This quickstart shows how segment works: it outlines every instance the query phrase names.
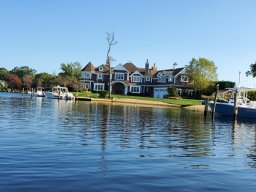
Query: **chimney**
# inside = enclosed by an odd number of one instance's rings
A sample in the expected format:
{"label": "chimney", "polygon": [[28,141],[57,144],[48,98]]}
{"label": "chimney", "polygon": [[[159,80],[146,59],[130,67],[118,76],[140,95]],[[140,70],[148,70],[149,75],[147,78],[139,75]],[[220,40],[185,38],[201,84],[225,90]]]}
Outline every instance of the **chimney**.
{"label": "chimney", "polygon": [[149,73],[149,65],[148,58],[145,64],[145,69],[146,73]]}
{"label": "chimney", "polygon": [[155,71],[156,73],[157,69],[155,62],[153,68],[152,66],[152,71]]}
{"label": "chimney", "polygon": [[173,65],[173,69],[175,70],[178,64],[175,62]]}

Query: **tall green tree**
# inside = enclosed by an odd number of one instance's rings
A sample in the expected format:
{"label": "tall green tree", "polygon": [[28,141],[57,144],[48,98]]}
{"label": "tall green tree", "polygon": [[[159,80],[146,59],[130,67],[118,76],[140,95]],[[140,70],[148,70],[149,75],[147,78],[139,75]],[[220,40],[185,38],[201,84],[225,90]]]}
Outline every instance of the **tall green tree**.
{"label": "tall green tree", "polygon": [[251,76],[256,77],[256,61],[254,64],[250,64],[250,71],[249,69],[246,73],[247,76]]}
{"label": "tall green tree", "polygon": [[82,68],[80,63],[78,62],[71,63],[73,62],[69,63],[66,64],[64,63],[61,64],[61,68],[62,72],[60,73],[59,74],[59,75],[64,76],[75,77],[78,81],[80,78],[81,74],[81,70]]}
{"label": "tall green tree", "polygon": [[36,87],[40,86],[46,88],[50,88],[55,85],[56,85],[56,76],[54,75],[52,75],[48,73],[44,72],[45,73],[40,73],[35,75],[35,77],[34,86]]}
{"label": "tall green tree", "polygon": [[5,68],[0,68],[0,80],[7,80],[8,74],[9,76],[9,71]]}
{"label": "tall green tree", "polygon": [[30,77],[34,78],[36,73],[36,70],[31,68],[27,66],[24,66],[20,67],[16,67],[10,71],[10,73],[15,74],[21,79],[26,75],[30,76]]}
{"label": "tall green tree", "polygon": [[192,59],[189,63],[190,64],[185,67],[186,71],[186,74],[188,77],[192,87],[195,91],[199,91],[199,92],[204,89],[205,89],[211,85],[212,85],[213,82],[217,80],[217,68],[214,63],[213,61],[209,61],[209,60],[205,58],[201,58],[197,59],[193,58]]}

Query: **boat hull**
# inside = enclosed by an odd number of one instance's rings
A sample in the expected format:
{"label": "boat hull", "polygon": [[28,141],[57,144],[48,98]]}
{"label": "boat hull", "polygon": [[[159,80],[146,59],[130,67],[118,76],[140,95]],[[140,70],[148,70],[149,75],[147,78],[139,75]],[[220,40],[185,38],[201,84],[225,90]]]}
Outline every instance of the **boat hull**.
{"label": "boat hull", "polygon": [[[215,114],[216,114],[220,115],[233,117],[234,115],[234,105],[230,103],[218,103],[218,102],[216,103]],[[238,113],[237,118],[251,118],[256,119],[256,108],[251,107],[243,105],[239,105],[241,106],[238,106]],[[209,105],[211,109],[212,111],[213,109],[214,104],[212,101]]]}

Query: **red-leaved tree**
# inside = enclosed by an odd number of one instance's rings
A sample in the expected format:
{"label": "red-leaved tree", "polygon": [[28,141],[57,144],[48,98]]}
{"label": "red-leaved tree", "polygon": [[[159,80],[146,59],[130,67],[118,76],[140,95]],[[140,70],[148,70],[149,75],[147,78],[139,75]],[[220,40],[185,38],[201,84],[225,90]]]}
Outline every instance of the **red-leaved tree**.
{"label": "red-leaved tree", "polygon": [[20,89],[20,88],[22,84],[20,79],[17,75],[13,74],[12,74],[8,76],[8,80],[9,84],[10,85],[12,89]]}

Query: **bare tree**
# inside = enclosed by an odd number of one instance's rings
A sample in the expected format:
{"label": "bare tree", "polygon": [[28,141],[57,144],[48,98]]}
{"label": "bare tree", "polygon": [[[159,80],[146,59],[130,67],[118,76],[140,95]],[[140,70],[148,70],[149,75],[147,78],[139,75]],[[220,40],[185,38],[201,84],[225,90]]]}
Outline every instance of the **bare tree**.
{"label": "bare tree", "polygon": [[111,98],[112,85],[110,84],[112,83],[111,80],[112,76],[111,73],[112,75],[111,70],[111,61],[115,60],[110,56],[110,51],[112,46],[118,43],[119,42],[115,41],[115,37],[114,32],[112,34],[108,33],[106,33],[107,35],[106,40],[107,38],[108,47],[106,60],[106,64],[109,68],[109,98]]}

